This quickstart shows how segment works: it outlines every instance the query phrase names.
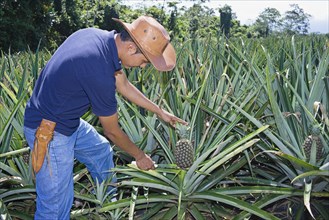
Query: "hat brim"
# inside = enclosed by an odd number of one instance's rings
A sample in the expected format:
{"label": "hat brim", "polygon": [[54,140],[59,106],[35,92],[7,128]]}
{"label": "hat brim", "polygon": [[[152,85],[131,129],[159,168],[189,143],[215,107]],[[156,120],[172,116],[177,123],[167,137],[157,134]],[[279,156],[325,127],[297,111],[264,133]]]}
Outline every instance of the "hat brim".
{"label": "hat brim", "polygon": [[137,39],[136,37],[131,30],[133,29],[131,24],[127,23],[124,22],[119,19],[115,18],[111,18],[114,20],[118,22],[122,25],[132,38],[134,42],[146,57],[153,65],[157,70],[162,71],[170,71],[175,68],[176,62],[176,53],[174,47],[169,42],[162,54],[158,56],[153,55],[145,50],[144,49],[140,44]]}

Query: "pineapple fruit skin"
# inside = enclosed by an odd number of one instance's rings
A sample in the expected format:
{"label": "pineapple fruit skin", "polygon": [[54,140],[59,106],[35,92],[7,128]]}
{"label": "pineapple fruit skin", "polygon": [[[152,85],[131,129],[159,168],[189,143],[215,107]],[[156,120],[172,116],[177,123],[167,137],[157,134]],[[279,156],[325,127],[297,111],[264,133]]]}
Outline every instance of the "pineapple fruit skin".
{"label": "pineapple fruit skin", "polygon": [[183,138],[185,139],[180,139],[176,144],[176,148],[174,152],[174,156],[176,161],[177,166],[181,168],[182,169],[186,169],[190,167],[193,163],[194,156],[194,152],[192,144],[190,140]]}
{"label": "pineapple fruit skin", "polygon": [[306,158],[309,159],[311,154],[313,140],[316,144],[316,159],[317,161],[321,159],[322,158],[322,154],[323,146],[320,137],[316,135],[308,135],[304,141],[303,146]]}

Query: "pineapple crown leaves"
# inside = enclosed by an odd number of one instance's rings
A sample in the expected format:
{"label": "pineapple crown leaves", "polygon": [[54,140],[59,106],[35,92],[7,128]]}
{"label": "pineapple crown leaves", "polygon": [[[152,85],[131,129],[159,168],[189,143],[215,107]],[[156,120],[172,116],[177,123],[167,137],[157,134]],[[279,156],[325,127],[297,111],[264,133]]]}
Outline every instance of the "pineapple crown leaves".
{"label": "pineapple crown leaves", "polygon": [[179,123],[177,123],[175,127],[175,129],[178,135],[181,139],[186,138],[187,140],[191,129],[190,126],[181,124]]}
{"label": "pineapple crown leaves", "polygon": [[314,123],[308,127],[308,130],[311,135],[313,135],[317,136],[321,134],[322,133],[321,129],[321,125],[319,124]]}

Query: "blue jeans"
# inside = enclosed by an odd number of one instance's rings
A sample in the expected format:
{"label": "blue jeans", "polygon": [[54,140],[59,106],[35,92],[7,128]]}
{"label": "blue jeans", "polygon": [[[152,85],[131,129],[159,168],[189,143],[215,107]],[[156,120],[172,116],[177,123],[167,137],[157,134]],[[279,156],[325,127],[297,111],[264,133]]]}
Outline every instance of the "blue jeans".
{"label": "blue jeans", "polygon": [[[86,165],[94,180],[98,179],[99,184],[112,176],[109,170],[114,167],[113,156],[113,151],[107,139],[102,136],[89,124],[81,118],[79,128],[70,136],[66,136],[54,131],[54,138],[50,143],[48,148],[49,156],[46,156],[42,167],[36,175],[36,189],[37,195],[35,219],[50,220],[61,219],[59,220],[69,219],[74,195],[73,172],[74,158]],[[31,129],[24,126],[24,133],[29,146],[32,151],[36,129]],[[117,180],[112,177],[112,183]]]}

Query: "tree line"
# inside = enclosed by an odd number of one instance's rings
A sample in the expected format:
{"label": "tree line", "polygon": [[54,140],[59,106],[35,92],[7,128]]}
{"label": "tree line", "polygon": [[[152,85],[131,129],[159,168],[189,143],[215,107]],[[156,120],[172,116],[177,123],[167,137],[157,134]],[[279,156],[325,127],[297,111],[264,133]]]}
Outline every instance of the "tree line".
{"label": "tree line", "polygon": [[151,15],[166,27],[169,31],[172,38],[177,41],[183,41],[190,38],[211,36],[221,36],[222,34],[228,37],[245,37],[252,38],[267,37],[271,35],[286,34],[307,34],[309,29],[309,21],[310,15],[306,13],[297,4],[291,5],[291,9],[282,15],[276,8],[267,8],[258,16],[256,21],[251,25],[241,25],[235,14],[229,5],[216,9],[206,7],[203,3],[208,0],[190,0],[194,2],[191,7],[182,6],[178,7],[178,2],[168,2],[164,4],[156,6],[133,8],[122,1],[112,0],[28,0],[24,1],[18,0],[2,0],[0,3],[0,50],[7,51],[19,51],[29,49],[34,50],[39,47],[51,49],[56,49],[70,34],[79,29],[87,27],[96,27],[108,30],[116,30],[120,31],[120,27],[116,22],[112,20],[113,17],[122,19],[127,22],[131,22],[139,16],[143,14]]}

